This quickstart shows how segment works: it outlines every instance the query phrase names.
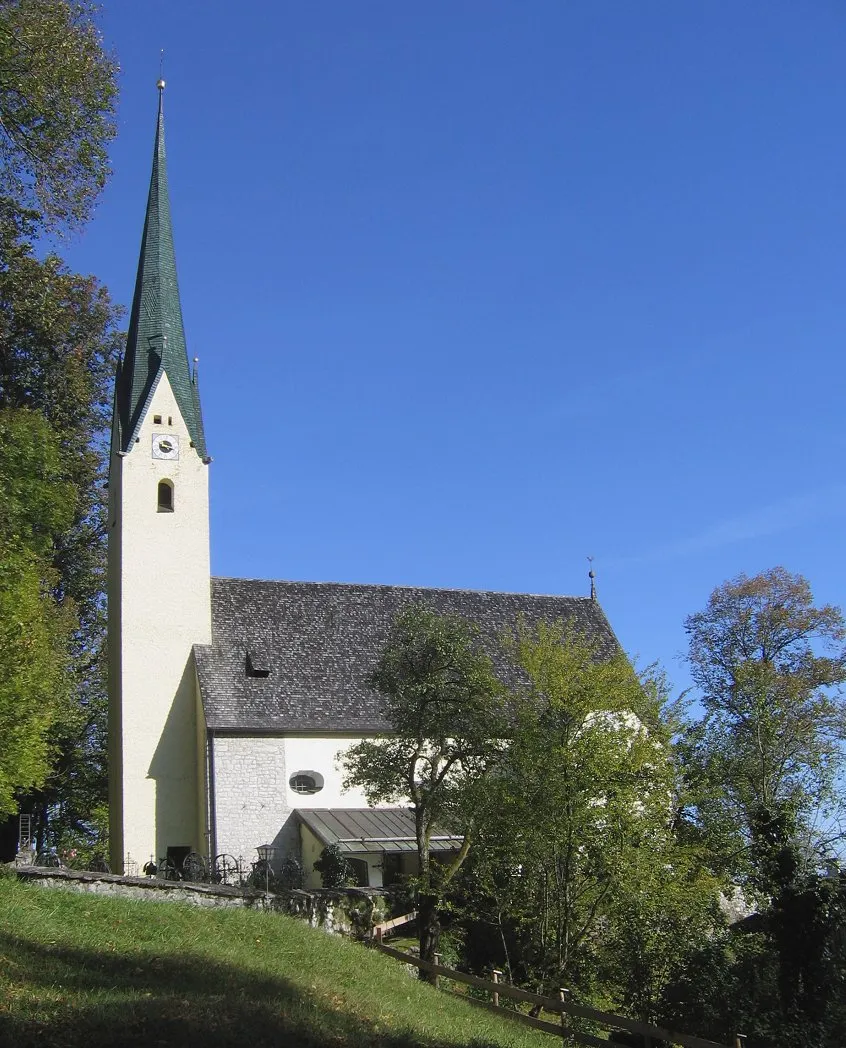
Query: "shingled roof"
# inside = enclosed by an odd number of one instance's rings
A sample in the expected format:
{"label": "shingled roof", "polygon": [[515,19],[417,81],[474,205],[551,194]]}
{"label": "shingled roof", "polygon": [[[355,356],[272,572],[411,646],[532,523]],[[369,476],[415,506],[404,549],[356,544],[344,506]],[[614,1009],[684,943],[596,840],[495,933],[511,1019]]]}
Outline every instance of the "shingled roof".
{"label": "shingled roof", "polygon": [[367,686],[366,679],[375,666],[398,612],[417,602],[442,614],[459,615],[477,624],[502,679],[513,680],[516,672],[501,652],[499,641],[504,633],[513,633],[520,618],[530,627],[561,619],[594,644],[600,656],[621,650],[599,603],[589,598],[390,586],[213,578],[212,583],[212,645],[195,645],[196,663],[207,725],[210,729],[254,733],[343,732],[372,735],[390,728],[380,710],[380,697]]}

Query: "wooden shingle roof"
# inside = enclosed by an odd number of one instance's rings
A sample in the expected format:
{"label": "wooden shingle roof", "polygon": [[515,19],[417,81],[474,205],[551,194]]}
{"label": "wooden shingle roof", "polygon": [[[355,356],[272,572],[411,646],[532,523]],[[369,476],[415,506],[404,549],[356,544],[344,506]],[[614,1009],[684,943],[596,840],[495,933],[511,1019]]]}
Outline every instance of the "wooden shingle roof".
{"label": "wooden shingle roof", "polygon": [[[373,585],[272,581],[216,578],[212,580],[212,645],[195,645],[195,658],[207,725],[215,730],[249,733],[320,733],[377,734],[390,729],[380,710],[380,698],[365,682],[375,666],[397,614],[411,604],[422,604],[441,614],[462,616],[479,626],[482,645],[490,651],[498,674],[507,683],[516,679],[516,670],[501,651],[502,634],[513,634],[521,620],[530,628],[541,622],[561,620],[592,643],[601,657],[621,650],[600,605],[589,598]],[[260,652],[261,669],[258,673],[256,652]]]}

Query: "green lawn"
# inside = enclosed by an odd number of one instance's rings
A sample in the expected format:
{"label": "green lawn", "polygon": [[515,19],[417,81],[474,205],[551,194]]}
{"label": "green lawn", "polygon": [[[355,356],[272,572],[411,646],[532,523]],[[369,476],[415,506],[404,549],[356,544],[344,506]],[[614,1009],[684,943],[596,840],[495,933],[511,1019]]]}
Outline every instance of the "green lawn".
{"label": "green lawn", "polygon": [[315,1048],[492,1045],[550,1048],[554,1039],[482,1011],[415,981],[399,963],[356,944],[316,931],[289,917],[248,911],[211,911],[178,904],[122,901],[28,885],[0,877],[0,1044],[24,1047],[174,1046],[309,1046]]}

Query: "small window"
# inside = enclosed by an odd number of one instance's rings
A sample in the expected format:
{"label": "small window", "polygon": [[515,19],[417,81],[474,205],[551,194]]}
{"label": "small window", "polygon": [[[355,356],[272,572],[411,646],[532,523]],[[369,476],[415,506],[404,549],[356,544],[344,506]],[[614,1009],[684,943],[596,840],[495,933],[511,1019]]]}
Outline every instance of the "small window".
{"label": "small window", "polygon": [[155,425],[161,425],[162,423],[162,416],[160,415],[154,415],[153,417],[153,421]]}
{"label": "small window", "polygon": [[289,782],[290,788],[296,793],[302,795],[311,795],[320,792],[324,785],[324,781],[323,776],[316,772],[312,771],[300,771],[291,776]]}
{"label": "small window", "polygon": [[174,508],[174,490],[172,482],[168,480],[161,480],[158,485],[158,497],[157,506],[158,512],[173,512]]}
{"label": "small window", "polygon": [[172,427],[173,423],[172,416],[168,416],[168,426],[171,427]]}

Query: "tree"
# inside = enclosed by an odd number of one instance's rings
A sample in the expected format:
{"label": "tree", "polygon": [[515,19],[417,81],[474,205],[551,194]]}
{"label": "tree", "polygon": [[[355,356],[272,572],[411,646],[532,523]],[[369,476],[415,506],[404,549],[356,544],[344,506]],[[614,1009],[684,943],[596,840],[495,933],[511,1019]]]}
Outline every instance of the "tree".
{"label": "tree", "polygon": [[843,833],[835,818],[843,800],[840,792],[846,712],[838,690],[846,677],[846,625],[839,607],[815,605],[808,581],[779,567],[752,577],[742,575],[715,588],[705,609],[685,620],[690,639],[689,660],[704,714],[684,732],[680,747],[692,798],[681,823],[687,837],[702,842],[712,867],[721,868],[743,884],[747,898],[757,898],[759,911],[730,933],[712,940],[666,992],[667,1017],[696,1023],[708,1036],[724,1037],[729,1024],[746,1029],[752,1038],[774,1046],[842,1044],[842,989],[846,975],[843,946],[846,888],[841,878],[821,876],[818,866]]}
{"label": "tree", "polygon": [[[438,905],[443,893],[461,866],[470,848],[474,825],[474,803],[482,784],[489,780],[501,756],[504,725],[500,686],[494,675],[489,657],[480,650],[476,629],[459,617],[442,617],[419,605],[400,614],[369,684],[381,694],[384,713],[394,733],[389,737],[362,741],[344,754],[345,785],[363,787],[369,803],[410,801],[414,814],[419,871],[417,880],[420,958],[434,962],[440,931]],[[444,865],[431,861],[431,838],[435,824],[462,836],[461,848]]]}
{"label": "tree", "polygon": [[[45,705],[44,729],[50,732],[38,771],[18,781],[18,788],[43,784],[22,803],[36,813],[39,842],[44,843],[50,817],[60,813],[61,822],[83,836],[92,832],[105,792],[105,695],[102,650],[104,607],[103,437],[108,423],[108,398],[116,353],[118,312],[96,280],[71,274],[53,253],[39,261],[32,247],[46,230],[59,233],[78,228],[88,217],[109,172],[107,148],[115,133],[116,63],[104,50],[94,19],[94,8],[85,0],[0,0],[0,407],[41,412],[60,447],[64,480],[71,486],[71,520],[50,524],[50,568],[33,563],[31,551],[6,548],[6,600],[0,609],[0,633],[13,637],[16,605],[41,615],[41,641],[56,648],[50,665],[64,681],[70,673],[72,702]],[[8,640],[4,673],[25,691],[27,651]],[[14,834],[0,824],[4,850]],[[43,759],[48,760],[50,775],[43,783]]]}
{"label": "tree", "polygon": [[714,589],[706,609],[686,619],[691,673],[700,693],[705,716],[688,731],[684,744],[695,803],[689,813],[695,826],[717,844],[729,865],[738,854],[750,859],[753,821],[759,811],[788,809],[806,834],[820,816],[831,831],[831,807],[838,799],[838,777],[843,765],[843,742],[846,737],[846,708],[836,689],[846,678],[846,624],[839,608],[829,605],[815,607],[808,581],[779,567],[752,577],[740,576]]}
{"label": "tree", "polygon": [[20,209],[36,209],[49,228],[77,228],[87,219],[109,173],[107,146],[116,133],[115,118],[117,63],[104,49],[94,18],[94,8],[84,0],[1,0],[0,5],[0,195]]}
{"label": "tree", "polygon": [[624,943],[619,927],[627,904],[651,894],[657,908],[661,877],[670,879],[672,862],[679,863],[670,829],[673,774],[668,741],[660,723],[658,696],[641,683],[623,653],[601,661],[583,639],[566,631],[561,624],[542,624],[534,635],[522,632],[515,653],[527,684],[514,697],[514,724],[500,769],[486,789],[486,803],[479,813],[478,846],[469,876],[474,916],[498,928],[504,962],[514,980],[551,990],[563,985],[589,993],[604,967],[603,953]]}
{"label": "tree", "polygon": [[691,954],[687,964],[665,988],[662,1017],[666,1025],[693,1027],[703,1036],[726,1042],[737,1029],[746,1030],[751,1043],[781,1048],[841,1048],[846,1015],[843,988],[846,983],[846,878],[834,866],[823,876],[804,867],[790,810],[779,808],[758,811],[752,821],[752,844],[758,875],[772,901],[729,931],[706,938],[700,951]]}
{"label": "tree", "polygon": [[17,790],[42,787],[51,763],[50,731],[67,704],[71,689],[69,642],[76,624],[71,602],[59,607],[49,593],[56,579],[50,560],[53,532],[69,525],[74,509],[74,487],[64,480],[60,444],[43,416],[27,409],[2,409],[0,417],[0,659],[0,816],[15,812]]}
{"label": "tree", "polygon": [[772,903],[764,912],[763,929],[777,963],[777,982],[782,1024],[786,1035],[783,1041],[806,1048],[825,1044],[832,1033],[841,1044],[843,1028],[840,1024],[843,985],[846,980],[846,878],[841,879],[835,863],[831,875],[823,876],[803,866],[790,807],[785,805],[775,808],[759,808],[752,819],[752,848],[757,878]]}
{"label": "tree", "polygon": [[117,320],[120,313],[96,279],[70,273],[55,254],[36,259],[32,242],[37,230],[32,219],[0,199],[0,408],[39,413],[58,442],[63,477],[73,495],[66,502],[70,513],[60,520],[45,518],[40,526],[48,541],[51,572],[46,577],[55,606],[73,608],[76,626],[66,644],[74,699],[51,723],[51,772],[41,789],[28,798],[27,807],[37,815],[39,841],[43,845],[52,815],[84,836],[90,830],[95,809],[105,797],[105,734],[106,704],[103,653],[104,630],[106,442],[111,384],[119,343]]}
{"label": "tree", "polygon": [[664,989],[683,973],[702,945],[724,929],[725,921],[719,909],[719,883],[703,866],[698,852],[679,844],[673,836],[666,835],[657,849],[639,849],[632,854],[632,863],[608,907],[606,925],[599,952],[599,968],[603,986],[627,1014],[646,1022],[661,1022]]}

